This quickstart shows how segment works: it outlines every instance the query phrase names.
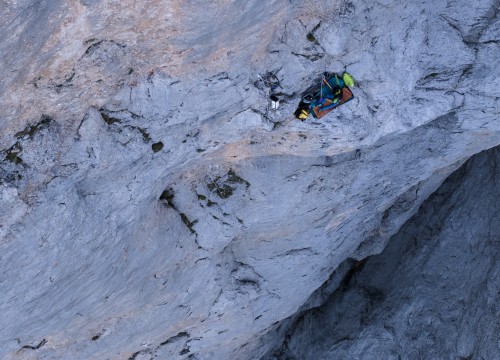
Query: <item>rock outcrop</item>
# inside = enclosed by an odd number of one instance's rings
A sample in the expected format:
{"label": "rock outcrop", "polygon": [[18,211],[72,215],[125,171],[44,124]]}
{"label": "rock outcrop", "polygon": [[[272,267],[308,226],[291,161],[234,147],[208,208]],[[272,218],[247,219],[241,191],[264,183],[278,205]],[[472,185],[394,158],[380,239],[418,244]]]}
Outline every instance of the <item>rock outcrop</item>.
{"label": "rock outcrop", "polygon": [[384,251],[357,264],[331,298],[320,307],[301,314],[300,319],[290,327],[284,343],[270,358],[303,359],[446,359],[495,359],[500,351],[498,340],[500,329],[499,313],[500,273],[500,211],[499,207],[500,189],[500,149],[498,147],[475,156],[454,173],[421,207],[418,213],[408,221],[392,239]]}
{"label": "rock outcrop", "polygon": [[[0,1],[0,33],[9,35],[0,42],[1,77],[0,82],[0,312],[0,358],[227,359],[260,358],[273,349],[279,339],[263,343],[262,338],[298,311],[327,299],[316,291],[352,259],[358,261],[383,250],[389,240],[443,181],[472,155],[500,144],[499,102],[500,90],[498,0],[482,0],[472,7],[460,1],[299,1],[128,1],[16,1]],[[297,122],[292,115],[303,91],[325,71],[348,71],[356,77],[355,99],[320,121]],[[281,108],[273,113],[268,107],[268,89],[262,79],[270,71],[280,79]]]}

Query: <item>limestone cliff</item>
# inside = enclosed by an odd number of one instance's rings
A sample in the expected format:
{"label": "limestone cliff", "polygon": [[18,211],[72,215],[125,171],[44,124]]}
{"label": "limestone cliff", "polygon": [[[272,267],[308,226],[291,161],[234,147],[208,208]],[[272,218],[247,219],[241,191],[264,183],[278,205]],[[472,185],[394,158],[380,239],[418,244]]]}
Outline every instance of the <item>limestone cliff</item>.
{"label": "limestone cliff", "polygon": [[[348,264],[383,250],[389,240],[448,176],[474,154],[500,144],[499,102],[500,90],[498,0],[465,1],[405,1],[165,0],[159,1],[97,0],[4,0],[0,2],[0,32],[5,35],[0,42],[0,268],[0,357],[10,359],[178,359],[257,359],[273,351],[279,340],[275,332],[281,321],[328,298],[317,293],[333,274],[348,272]],[[319,121],[299,122],[292,116],[303,92],[325,71],[346,71],[356,77],[355,99]],[[261,78],[272,71],[281,83],[281,108],[269,111],[268,89]]]}
{"label": "limestone cliff", "polygon": [[277,332],[270,332],[266,340],[285,339],[268,358],[305,359],[482,359],[495,359],[499,354],[498,336],[500,325],[499,317],[500,265],[498,261],[500,246],[500,212],[499,208],[500,188],[500,148],[498,147],[475,156],[447,179],[444,183],[421,207],[418,213],[404,225],[382,253],[355,264],[332,297],[319,307],[296,316],[288,327],[285,337]]}

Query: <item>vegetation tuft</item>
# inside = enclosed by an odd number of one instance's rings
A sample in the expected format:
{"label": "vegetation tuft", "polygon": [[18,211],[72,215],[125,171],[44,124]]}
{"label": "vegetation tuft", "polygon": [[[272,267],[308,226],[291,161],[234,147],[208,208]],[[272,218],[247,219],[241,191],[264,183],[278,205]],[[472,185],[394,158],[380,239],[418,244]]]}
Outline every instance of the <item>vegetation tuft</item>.
{"label": "vegetation tuft", "polygon": [[121,122],[120,119],[116,118],[113,117],[109,115],[109,114],[102,111],[101,110],[101,115],[103,119],[108,125],[112,125],[115,123],[119,123]]}
{"label": "vegetation tuft", "polygon": [[159,200],[163,202],[164,204],[169,206],[173,208],[174,209],[176,208],[173,202],[174,196],[173,190],[172,188],[168,188],[164,190],[160,196]]}
{"label": "vegetation tuft", "polygon": [[18,155],[22,152],[22,147],[19,142],[16,142],[13,146],[6,151],[6,155],[5,159],[13,163],[18,164],[22,164],[23,162],[22,158]]}
{"label": "vegetation tuft", "polygon": [[31,138],[39,131],[49,126],[49,125],[53,120],[52,118],[46,115],[42,115],[41,119],[37,124],[28,126],[23,130],[15,134],[15,137],[19,139],[26,137],[24,136],[28,136]]}
{"label": "vegetation tuft", "polygon": [[156,142],[158,143],[153,143],[152,145],[152,149],[155,153],[158,152],[163,149],[164,146],[162,142]]}
{"label": "vegetation tuft", "polygon": [[[208,189],[214,193],[222,199],[226,199],[233,195],[237,185],[240,184],[244,185],[247,189],[251,184],[246,180],[237,175],[231,168],[223,178],[219,177],[213,180],[207,185]],[[207,203],[208,206],[212,206],[211,205]]]}
{"label": "vegetation tuft", "polygon": [[188,217],[185,213],[180,213],[180,216],[183,222],[188,228],[192,234],[196,234],[196,232],[193,228],[193,227],[198,221],[199,220],[190,221]]}

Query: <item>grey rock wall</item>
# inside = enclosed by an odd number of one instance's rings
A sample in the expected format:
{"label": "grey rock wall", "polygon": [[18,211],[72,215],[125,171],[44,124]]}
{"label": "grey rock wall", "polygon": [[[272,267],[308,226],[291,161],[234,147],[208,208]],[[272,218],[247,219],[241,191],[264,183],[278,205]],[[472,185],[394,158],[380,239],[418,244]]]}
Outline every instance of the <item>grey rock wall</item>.
{"label": "grey rock wall", "polygon": [[499,277],[500,221],[499,210],[500,150],[498,147],[475,156],[448,178],[391,240],[383,253],[367,258],[353,269],[330,299],[321,306],[305,313],[291,326],[283,345],[268,358],[293,359],[492,359],[497,358],[500,351],[498,340],[500,329]]}
{"label": "grey rock wall", "polygon": [[[256,358],[267,353],[278,339],[262,344],[262,336],[309,303],[312,294],[344,263],[382,251],[388,240],[450,173],[462,165],[469,156],[499,144],[498,1],[485,0],[463,12],[462,2],[430,1],[415,3],[388,1],[187,1],[39,1],[0,1],[0,33],[9,35],[0,42],[1,77],[0,82],[0,311],[0,358],[207,359]],[[324,72],[346,69],[358,80],[354,100],[320,121],[297,122],[292,115],[303,91]],[[276,113],[268,109],[268,90],[260,79],[271,70],[281,79],[282,105]]]}

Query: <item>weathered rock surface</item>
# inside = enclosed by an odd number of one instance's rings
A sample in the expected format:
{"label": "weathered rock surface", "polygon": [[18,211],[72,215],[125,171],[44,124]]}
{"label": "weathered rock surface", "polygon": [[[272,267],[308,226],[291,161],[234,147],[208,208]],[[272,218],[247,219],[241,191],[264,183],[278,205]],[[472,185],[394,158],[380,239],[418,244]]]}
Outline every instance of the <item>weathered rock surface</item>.
{"label": "weathered rock surface", "polygon": [[381,254],[370,257],[356,267],[330,299],[322,306],[304,313],[292,327],[282,347],[270,358],[307,359],[496,359],[500,351],[498,336],[500,329],[500,264],[498,260],[500,255],[500,149],[498,147],[475,156],[452,175],[422,206],[417,214],[406,223]]}
{"label": "weathered rock surface", "polygon": [[[194,1],[0,1],[0,33],[9,35],[0,42],[1,75],[0,82],[0,312],[0,358],[115,358],[119,359],[182,358],[204,359],[259,358],[275,345],[261,342],[262,336],[299,310],[346,259],[362,259],[383,249],[389,239],[446,177],[474,154],[500,144],[499,97],[498,0],[483,0],[473,7],[460,1],[424,1],[417,4],[404,1]],[[358,81],[354,100],[320,121],[297,122],[292,115],[303,91],[325,70],[338,72],[348,69]],[[276,112],[268,111],[268,91],[259,77],[272,70],[281,81],[282,107]]]}

